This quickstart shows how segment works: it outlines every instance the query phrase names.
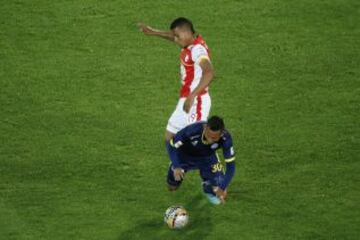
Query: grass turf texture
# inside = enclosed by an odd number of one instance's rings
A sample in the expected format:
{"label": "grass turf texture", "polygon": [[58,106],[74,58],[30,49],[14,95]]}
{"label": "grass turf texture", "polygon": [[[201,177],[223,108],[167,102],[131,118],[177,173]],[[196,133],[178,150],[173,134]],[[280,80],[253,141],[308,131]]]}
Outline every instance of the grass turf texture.
{"label": "grass turf texture", "polygon": [[[359,115],[360,5],[357,0],[301,1],[182,1],[176,2],[152,1],[17,1],[2,1],[0,14],[0,239],[277,239],[357,239],[360,233],[359,182]],[[237,171],[230,188],[227,205],[217,207],[210,206],[201,194],[198,173],[190,173],[180,191],[173,194],[166,192],[165,179],[168,163],[163,144],[163,133],[168,118],[176,105],[179,86],[178,73],[178,48],[169,42],[143,36],[134,25],[140,20],[166,30],[171,20],[178,16],[186,16],[193,20],[196,28],[204,36],[213,52],[213,62],[218,76],[210,89],[213,101],[212,113],[223,116],[233,136],[237,153]],[[164,210],[172,204],[183,204],[190,212],[190,225],[182,231],[169,231],[162,222]]]}

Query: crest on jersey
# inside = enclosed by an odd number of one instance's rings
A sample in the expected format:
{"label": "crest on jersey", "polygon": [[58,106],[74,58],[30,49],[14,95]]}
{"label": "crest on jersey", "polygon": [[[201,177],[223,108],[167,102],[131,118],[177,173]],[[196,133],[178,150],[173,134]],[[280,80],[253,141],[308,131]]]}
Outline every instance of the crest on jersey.
{"label": "crest on jersey", "polygon": [[196,139],[194,138],[199,138],[201,136],[199,135],[194,135],[196,136],[192,136],[191,135],[190,140]]}
{"label": "crest on jersey", "polygon": [[196,146],[198,142],[197,140],[195,141],[193,141],[191,142],[193,146]]}
{"label": "crest on jersey", "polygon": [[211,145],[211,149],[215,149],[218,148],[219,145],[217,144],[219,143],[215,143]]}
{"label": "crest on jersey", "polygon": [[185,58],[184,59],[186,63],[189,59],[189,55],[185,55]]}

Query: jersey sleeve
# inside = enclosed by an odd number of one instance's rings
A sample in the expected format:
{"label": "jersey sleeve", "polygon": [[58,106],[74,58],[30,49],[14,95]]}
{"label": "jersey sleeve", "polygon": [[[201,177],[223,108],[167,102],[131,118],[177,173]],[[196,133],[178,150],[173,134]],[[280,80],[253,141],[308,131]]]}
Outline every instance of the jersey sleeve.
{"label": "jersey sleeve", "polygon": [[235,152],[233,147],[233,143],[231,135],[228,133],[226,133],[224,137],[223,148],[223,155],[226,163],[229,163],[234,161],[235,159]]}
{"label": "jersey sleeve", "polygon": [[220,184],[219,187],[224,190],[228,187],[234,175],[235,171],[235,162],[233,161],[231,162],[226,163],[226,172],[223,179]]}
{"label": "jersey sleeve", "polygon": [[182,146],[186,139],[186,129],[183,129],[180,131],[168,142],[166,144],[167,151],[173,167],[176,168],[180,168],[180,160],[178,154],[178,149]]}
{"label": "jersey sleeve", "polygon": [[196,44],[191,50],[191,54],[192,60],[195,64],[198,64],[202,59],[206,59],[210,60],[208,53],[205,47],[200,44]]}
{"label": "jersey sleeve", "polygon": [[183,145],[187,138],[187,129],[185,128],[181,130],[177,133],[175,135],[170,141],[170,145],[175,148],[177,149],[181,147]]}
{"label": "jersey sleeve", "polygon": [[223,154],[226,164],[226,172],[223,180],[220,185],[220,188],[224,190],[227,188],[231,181],[234,175],[235,171],[235,161],[234,163],[235,157],[235,153],[233,147],[233,142],[231,136],[228,132],[226,132],[223,138]]}

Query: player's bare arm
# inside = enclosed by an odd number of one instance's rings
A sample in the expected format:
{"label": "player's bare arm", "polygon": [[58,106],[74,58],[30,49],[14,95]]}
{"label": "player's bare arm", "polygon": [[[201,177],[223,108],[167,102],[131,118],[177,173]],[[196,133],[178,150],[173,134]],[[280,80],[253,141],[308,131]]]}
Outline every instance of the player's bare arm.
{"label": "player's bare arm", "polygon": [[187,98],[185,102],[183,107],[184,111],[188,113],[193,103],[195,97],[200,93],[207,87],[209,86],[214,77],[214,70],[212,65],[209,59],[205,58],[204,58],[200,60],[199,64],[202,70],[202,77],[198,85],[191,93]]}
{"label": "player's bare arm", "polygon": [[138,26],[140,30],[141,31],[146,35],[151,36],[155,36],[163,38],[167,40],[172,41],[174,42],[175,38],[173,32],[171,31],[162,31],[151,27],[143,23],[138,23]]}

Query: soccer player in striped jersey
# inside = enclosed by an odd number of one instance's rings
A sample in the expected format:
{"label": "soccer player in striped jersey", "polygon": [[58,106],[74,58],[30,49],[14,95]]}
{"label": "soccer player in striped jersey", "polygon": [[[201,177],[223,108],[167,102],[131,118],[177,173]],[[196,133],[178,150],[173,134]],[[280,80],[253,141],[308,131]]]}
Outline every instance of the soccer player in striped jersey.
{"label": "soccer player in striped jersey", "polygon": [[180,69],[182,86],[180,92],[180,97],[177,105],[168,122],[165,133],[165,139],[167,143],[173,138],[176,133],[188,125],[198,121],[206,121],[210,112],[211,100],[208,91],[208,87],[214,76],[214,71],[210,59],[210,52],[208,47],[201,35],[196,32],[191,21],[185,18],[181,17],[176,19],[171,23],[169,31],[161,31],[141,23],[139,25],[140,30],[146,35],[160,37],[171,41],[177,44],[181,47],[180,58]]}

